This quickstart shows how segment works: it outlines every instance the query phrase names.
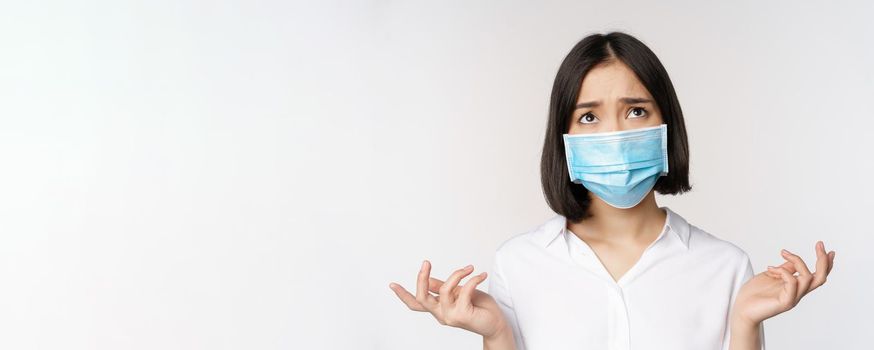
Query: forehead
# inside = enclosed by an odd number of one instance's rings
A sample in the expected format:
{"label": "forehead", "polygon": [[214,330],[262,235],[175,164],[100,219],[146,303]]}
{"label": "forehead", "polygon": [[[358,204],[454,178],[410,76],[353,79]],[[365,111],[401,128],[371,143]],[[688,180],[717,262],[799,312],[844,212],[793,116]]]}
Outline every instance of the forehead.
{"label": "forehead", "polygon": [[616,99],[622,97],[642,97],[651,98],[650,94],[631,69],[624,63],[617,60],[606,63],[600,64],[592,68],[586,75],[581,83],[580,95],[577,101],[588,101],[604,99]]}

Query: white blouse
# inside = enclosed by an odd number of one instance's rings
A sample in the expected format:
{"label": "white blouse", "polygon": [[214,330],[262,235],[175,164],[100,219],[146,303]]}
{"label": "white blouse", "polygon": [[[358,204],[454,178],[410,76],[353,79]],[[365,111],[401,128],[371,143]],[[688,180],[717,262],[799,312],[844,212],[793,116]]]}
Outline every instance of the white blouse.
{"label": "white blouse", "polygon": [[[488,292],[497,302],[513,330],[518,350],[604,349],[615,350],[639,350],[654,349],[677,350],[728,350],[730,331],[728,320],[730,309],[741,286],[754,275],[748,254],[739,247],[708,233],[693,225],[667,207],[661,207],[667,214],[665,226],[658,238],[647,247],[638,261],[616,282],[587,243],[566,228],[566,217],[557,215],[532,230],[510,237],[497,248],[489,277]],[[764,350],[764,325],[759,330]]]}

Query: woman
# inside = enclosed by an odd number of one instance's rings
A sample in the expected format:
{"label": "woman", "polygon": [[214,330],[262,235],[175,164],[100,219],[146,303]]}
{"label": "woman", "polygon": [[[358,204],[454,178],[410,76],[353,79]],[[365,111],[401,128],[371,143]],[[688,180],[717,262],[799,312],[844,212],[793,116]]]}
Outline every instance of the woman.
{"label": "woman", "polygon": [[688,179],[688,149],[682,112],[669,76],[654,53],[635,37],[619,32],[586,36],[570,51],[559,68],[552,91],[547,131],[541,161],[542,186],[549,206],[558,214],[540,226],[506,240],[496,251],[487,294],[475,288],[488,277],[485,272],[473,276],[463,285],[458,282],[473,272],[472,265],[455,271],[444,281],[430,277],[430,261],[422,262],[415,296],[394,282],[389,286],[411,310],[430,312],[441,324],[462,328],[483,336],[484,349],[554,350],[559,349],[764,349],[764,320],[793,308],[803,296],[823,284],[834,263],[835,251],[827,253],[821,240],[815,246],[817,257],[815,272],[811,272],[801,258],[789,251],[780,252],[786,262],[754,276],[749,257],[741,248],[695,227],[669,208],[657,206],[654,193],[679,194],[691,190]]}

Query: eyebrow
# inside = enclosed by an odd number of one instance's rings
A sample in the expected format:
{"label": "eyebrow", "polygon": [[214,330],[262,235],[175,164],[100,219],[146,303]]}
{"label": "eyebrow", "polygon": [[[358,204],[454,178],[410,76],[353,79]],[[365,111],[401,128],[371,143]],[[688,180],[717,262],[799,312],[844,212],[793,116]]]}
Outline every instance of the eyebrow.
{"label": "eyebrow", "polygon": [[[624,98],[620,98],[620,101],[626,104],[652,103],[652,100],[644,98],[626,97],[622,97]],[[587,108],[599,106],[601,103],[598,101],[588,101],[590,102],[585,102],[577,104],[575,108]]]}

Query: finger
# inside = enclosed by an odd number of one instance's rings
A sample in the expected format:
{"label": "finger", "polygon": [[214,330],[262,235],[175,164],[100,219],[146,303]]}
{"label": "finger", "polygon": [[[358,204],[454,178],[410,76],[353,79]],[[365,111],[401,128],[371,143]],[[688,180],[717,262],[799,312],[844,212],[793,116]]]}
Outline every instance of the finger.
{"label": "finger", "polygon": [[452,273],[445,283],[440,287],[439,292],[441,297],[440,300],[441,307],[450,308],[455,299],[452,292],[462,278],[467,275],[473,270],[472,265],[467,265],[466,267],[459,269]]}
{"label": "finger", "polygon": [[[793,276],[796,272],[795,265],[794,267],[794,262],[790,261],[786,261],[782,264],[775,267],[779,267],[788,270]],[[766,270],[765,272],[772,276],[779,278],[780,278],[780,274],[778,273]]]}
{"label": "finger", "polygon": [[782,268],[768,267],[773,271],[779,273],[784,282],[783,291],[778,298],[779,301],[783,307],[784,311],[792,308],[797,302],[796,296],[798,279],[787,270]]}
{"label": "finger", "polygon": [[414,296],[401,286],[395,283],[390,283],[389,287],[390,287],[404,304],[410,309],[416,311],[428,311],[416,300],[415,296]]}
{"label": "finger", "polygon": [[424,260],[419,272],[417,280],[417,284],[416,299],[424,308],[429,309],[437,303],[436,299],[428,292],[430,269],[431,271],[431,265],[428,260]]}
{"label": "finger", "polygon": [[816,256],[817,254],[816,268],[813,280],[809,289],[811,291],[817,288],[826,282],[826,277],[829,263],[829,259],[828,255],[825,250],[823,241],[818,241],[816,245]]}
{"label": "finger", "polygon": [[829,254],[829,264],[827,272],[827,276],[831,271],[834,263],[834,258],[836,253],[835,251],[831,251]]}
{"label": "finger", "polygon": [[457,300],[457,305],[467,306],[471,304],[472,297],[475,290],[478,285],[487,278],[487,272],[483,272],[470,278],[461,289],[459,296]]}
{"label": "finger", "polygon": [[785,261],[787,262],[782,263],[779,267],[787,269],[790,273],[794,275],[797,271],[795,267],[795,266],[794,262],[790,261]]}
{"label": "finger", "polygon": [[[796,271],[794,265],[794,263],[790,261],[787,261],[782,264],[776,267],[784,268],[791,272],[790,273],[794,274]],[[765,271],[765,273],[772,277],[777,278],[781,278],[780,274],[779,273],[768,270]]]}
{"label": "finger", "polygon": [[797,300],[809,292],[809,288],[812,282],[813,276],[802,259],[797,255],[792,253],[783,248],[782,253],[783,257],[788,260],[793,262],[796,269],[799,273],[797,277],[798,285],[796,299]]}
{"label": "finger", "polygon": [[440,301],[439,289],[445,282],[440,280],[436,278],[430,277],[429,290],[430,291],[438,294],[435,298],[436,303],[439,305]]}
{"label": "finger", "polygon": [[440,288],[444,282],[436,278],[430,276],[429,281],[429,291],[436,293],[438,293]]}

